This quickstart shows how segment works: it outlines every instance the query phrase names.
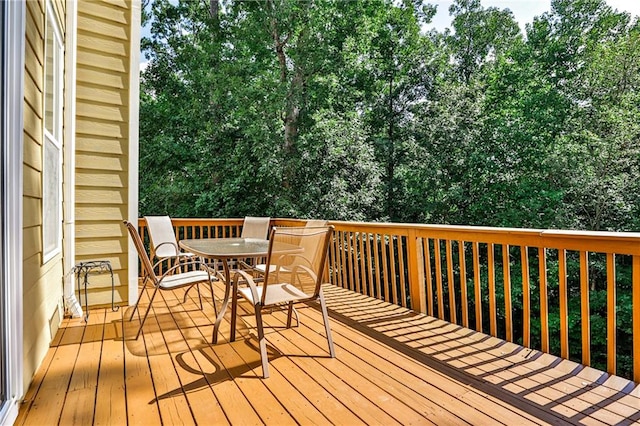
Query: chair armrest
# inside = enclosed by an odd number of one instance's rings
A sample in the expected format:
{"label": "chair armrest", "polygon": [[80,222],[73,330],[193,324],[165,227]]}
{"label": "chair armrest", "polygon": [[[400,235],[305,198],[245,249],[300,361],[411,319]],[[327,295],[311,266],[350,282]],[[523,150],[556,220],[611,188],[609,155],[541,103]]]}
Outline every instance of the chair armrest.
{"label": "chair armrest", "polygon": [[305,265],[297,265],[291,270],[292,274],[294,274],[298,275],[297,269],[301,269],[314,279],[318,278],[317,277],[316,273],[309,267]]}
{"label": "chair armrest", "polygon": [[245,269],[254,269],[253,265],[251,265],[245,261],[243,260],[238,260],[239,265],[240,265]]}
{"label": "chair armrest", "polygon": [[166,261],[167,258],[164,258],[160,259],[153,264],[152,267],[155,270],[158,266],[159,265],[165,261]]}
{"label": "chair armrest", "polygon": [[174,248],[176,253],[176,256],[179,255],[180,251],[178,244],[173,242],[166,241],[166,242],[161,243],[156,246],[155,245],[154,252],[157,252],[157,249],[165,245],[168,245]]}
{"label": "chair armrest", "polygon": [[306,273],[316,284],[316,292],[318,291],[319,283],[318,278],[315,272],[310,268],[304,265],[297,265],[292,269],[291,273],[293,278],[297,278],[301,285],[302,283],[299,276],[303,275],[297,271],[300,269],[304,271],[303,273]]}
{"label": "chair armrest", "polygon": [[[197,255],[190,253],[181,253],[183,252],[179,253],[175,256],[162,258],[158,258],[156,255],[153,256],[159,259],[153,264],[152,268],[154,269],[163,262],[168,261],[168,259],[175,258],[173,257],[178,258],[179,263],[180,262],[180,258],[188,259],[197,258]],[[190,262],[183,262],[179,264],[181,265],[185,265]]]}
{"label": "chair armrest", "polygon": [[219,279],[219,274],[205,263],[200,260],[195,260],[179,264],[169,268],[168,270],[163,273],[159,280],[162,281],[167,275],[171,275],[176,269],[191,265],[196,266],[200,265],[200,270],[206,271],[211,278],[212,275]]}
{"label": "chair armrest", "polygon": [[[292,258],[292,262],[295,259],[301,259],[310,267],[312,266],[311,263],[307,257],[299,254],[291,254],[287,256],[289,256]],[[301,264],[300,266],[302,266]]]}
{"label": "chair armrest", "polygon": [[253,277],[249,274],[242,270],[237,270],[234,276],[233,283],[234,287],[234,291],[238,291],[237,290],[238,283],[241,278],[249,285],[253,299],[254,304],[261,302],[261,299],[258,294],[257,290],[257,286],[255,282]]}

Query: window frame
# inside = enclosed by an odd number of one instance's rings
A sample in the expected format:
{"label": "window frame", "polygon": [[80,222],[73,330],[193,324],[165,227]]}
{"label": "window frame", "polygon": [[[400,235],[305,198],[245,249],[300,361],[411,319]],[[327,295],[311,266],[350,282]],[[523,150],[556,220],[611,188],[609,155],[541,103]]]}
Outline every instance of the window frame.
{"label": "window frame", "polygon": [[[8,399],[9,383],[7,376],[9,370],[8,359],[8,349],[6,346],[6,336],[7,332],[6,327],[0,327],[0,412]],[[5,281],[5,268],[6,250],[3,244],[0,244],[0,278],[0,318],[3,324],[7,322],[7,284]],[[6,155],[3,150],[0,154],[0,196],[3,205],[5,204],[4,175]],[[3,136],[5,134],[6,124],[5,105],[3,101],[0,105],[0,131]],[[6,59],[4,54],[0,56],[0,81],[4,81],[6,72]],[[4,29],[6,20],[6,11],[3,6],[0,10],[0,21]],[[4,32],[0,32],[0,49],[4,50],[6,36]],[[5,93],[6,89],[3,83],[0,87],[0,99],[5,99],[6,95]],[[0,223],[4,224],[5,213],[3,208],[0,212]],[[3,225],[0,229],[0,239],[5,240],[5,230]]]}
{"label": "window frame", "polygon": [[0,2],[3,37],[0,43],[0,84],[2,91],[0,118],[2,120],[0,152],[0,231],[2,235],[0,255],[0,278],[2,313],[0,324],[2,339],[0,346],[4,358],[0,367],[4,370],[2,375],[4,398],[0,402],[0,424],[12,424],[18,415],[19,403],[23,395],[23,258],[23,243],[22,238],[23,218],[23,118],[25,54],[26,2]]}
{"label": "window frame", "polygon": [[[42,207],[43,211],[42,220],[42,234],[43,264],[54,258],[62,252],[63,212],[63,148],[62,144],[63,130],[64,58],[64,47],[58,17],[51,2],[47,0],[47,7],[45,25],[45,71],[44,69],[45,79],[43,94],[44,102],[43,136]],[[51,129],[48,129],[47,107],[49,90],[51,91],[52,101],[52,116]],[[53,74],[52,87],[48,87],[47,68],[50,62],[47,55],[52,55],[51,65]],[[53,39],[51,53],[49,51],[49,33]],[[52,154],[53,158],[49,158]]]}

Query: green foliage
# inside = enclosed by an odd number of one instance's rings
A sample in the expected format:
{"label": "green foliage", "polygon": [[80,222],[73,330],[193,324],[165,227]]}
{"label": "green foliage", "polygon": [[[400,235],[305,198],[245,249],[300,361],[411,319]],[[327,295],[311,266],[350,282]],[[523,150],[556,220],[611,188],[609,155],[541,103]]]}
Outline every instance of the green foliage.
{"label": "green foliage", "polygon": [[330,217],[341,220],[363,221],[370,217],[381,213],[377,207],[380,196],[380,165],[376,162],[373,150],[366,140],[367,132],[358,116],[342,116],[331,112],[321,111],[313,116],[317,123],[311,131],[300,139],[301,160],[297,168],[299,180],[295,183],[300,190],[299,208],[313,217]]}
{"label": "green foliage", "polygon": [[[483,7],[479,0],[456,0],[450,9],[453,30],[424,31],[436,8],[422,0],[318,0],[219,1],[212,17],[209,2],[155,0],[150,5],[151,37],[141,43],[150,62],[142,77],[140,119],[140,214],[168,214],[178,217],[241,217],[248,214],[281,217],[320,217],[331,220],[390,221],[515,227],[627,231],[640,229],[640,31],[638,20],[610,8],[604,0],[553,0],[550,11],[535,18],[522,35],[511,11]],[[607,311],[606,260],[593,254],[589,265],[592,360],[600,369],[606,367],[606,319]],[[626,375],[631,370],[631,309],[628,259],[617,259],[619,370]],[[574,254],[568,256],[570,357],[581,360],[580,284]],[[548,261],[548,303],[552,352],[559,353],[559,292],[557,286],[558,253],[551,252]],[[540,347],[538,267],[532,255],[530,269],[532,346]],[[522,277],[515,260],[511,269],[514,338],[522,339]],[[488,312],[488,270],[481,270],[483,301],[476,301],[469,282],[470,304],[482,302],[485,331]],[[497,270],[497,316],[505,318],[502,274]]]}

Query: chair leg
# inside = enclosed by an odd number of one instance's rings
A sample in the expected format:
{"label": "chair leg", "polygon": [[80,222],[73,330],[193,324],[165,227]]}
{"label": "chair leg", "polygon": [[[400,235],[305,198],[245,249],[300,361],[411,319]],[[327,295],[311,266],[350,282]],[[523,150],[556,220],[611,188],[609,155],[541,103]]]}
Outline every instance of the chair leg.
{"label": "chair leg", "polygon": [[154,299],[158,290],[158,287],[155,287],[154,291],[151,298],[150,299],[149,304],[146,310],[139,328],[138,332],[137,332],[135,340],[137,340],[139,337],[145,322],[149,313]]}
{"label": "chair leg", "polygon": [[[223,318],[223,314],[225,313],[231,298],[232,299],[232,318],[230,336],[230,342],[234,341],[235,337],[235,324],[234,320],[235,310],[234,303],[236,303],[236,299],[233,298],[236,297],[237,299],[236,289],[238,288],[225,280],[225,293],[222,302],[221,306],[220,313],[216,315],[216,319],[214,325],[212,340],[213,345],[217,343],[219,328]],[[215,309],[215,297],[213,300],[214,307]]]}
{"label": "chair leg", "polygon": [[296,321],[296,327],[299,326],[299,318],[298,313],[294,306],[293,307],[293,302],[288,302],[288,307],[287,328],[291,328],[292,316],[295,315]]}
{"label": "chair leg", "polygon": [[234,280],[232,285],[231,294],[231,323],[230,338],[230,342],[235,341],[236,333],[236,329],[238,296],[238,289],[237,282],[238,281]]}
{"label": "chair leg", "polygon": [[269,377],[268,358],[266,347],[266,339],[264,335],[264,331],[262,317],[262,307],[256,304],[255,309],[256,322],[258,334],[258,339],[261,357],[263,376],[265,379]]}
{"label": "chair leg", "polygon": [[201,293],[199,284],[196,284],[198,295],[200,307],[200,310],[203,310],[203,305]]}
{"label": "chair leg", "polygon": [[196,288],[198,295],[200,307],[200,310],[203,310],[203,304],[199,286],[198,284],[194,284],[187,288],[187,289],[185,292],[183,299],[183,304],[187,303],[186,302],[189,291],[194,287],[196,287]]}
{"label": "chair leg", "polygon": [[194,284],[190,286],[189,286],[185,292],[183,299],[183,304],[186,303],[187,297],[189,292],[192,288],[196,287],[197,293],[198,291],[198,296],[201,310],[203,309],[202,298],[200,293],[200,289],[198,284]]}
{"label": "chair leg", "polygon": [[148,277],[146,275],[143,279],[143,287],[140,293],[130,317],[129,321],[132,321],[133,317],[135,313],[138,308],[138,305],[142,297],[142,296],[146,290],[147,281]]}
{"label": "chair leg", "polygon": [[319,294],[319,299],[321,307],[322,314],[325,327],[325,331],[327,336],[329,351],[331,358],[335,358],[335,352],[331,333],[328,314],[326,304],[322,290],[321,290]]}

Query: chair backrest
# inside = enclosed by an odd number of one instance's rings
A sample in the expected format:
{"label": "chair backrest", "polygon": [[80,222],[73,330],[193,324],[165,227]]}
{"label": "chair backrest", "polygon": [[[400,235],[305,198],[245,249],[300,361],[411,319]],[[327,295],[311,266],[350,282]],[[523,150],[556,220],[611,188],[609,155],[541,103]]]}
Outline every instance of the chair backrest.
{"label": "chair backrest", "polygon": [[146,221],[150,238],[151,253],[151,257],[156,257],[160,259],[178,256],[180,250],[177,244],[177,240],[171,220],[169,216],[144,216]]}
{"label": "chair backrest", "polygon": [[326,262],[329,242],[333,232],[333,226],[315,227],[273,227],[270,238],[270,245],[265,276],[266,290],[263,294],[263,304],[270,285],[286,283],[294,286],[311,298],[317,297],[321,289],[322,279]]}
{"label": "chair backrest", "polygon": [[144,245],[136,228],[132,223],[125,220],[123,222],[126,227],[133,242],[139,257],[143,271],[143,276],[147,276],[153,280],[154,286],[158,280],[156,276],[150,259],[144,247]]}
{"label": "chair backrest", "polygon": [[244,218],[243,227],[242,226],[241,238],[267,239],[269,231],[270,221],[270,217],[253,217],[249,216]]}

